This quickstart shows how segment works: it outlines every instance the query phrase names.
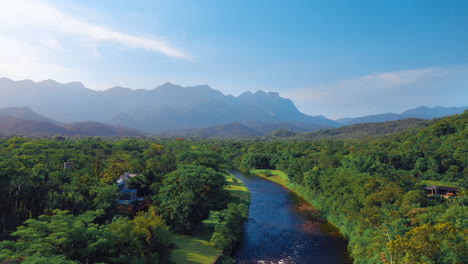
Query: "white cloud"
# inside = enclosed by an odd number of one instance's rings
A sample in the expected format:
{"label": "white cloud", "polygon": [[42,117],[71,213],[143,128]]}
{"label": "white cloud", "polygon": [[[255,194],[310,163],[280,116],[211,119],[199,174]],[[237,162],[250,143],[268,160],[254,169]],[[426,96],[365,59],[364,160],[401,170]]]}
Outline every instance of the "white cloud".
{"label": "white cloud", "polygon": [[433,106],[440,105],[459,106],[468,104],[468,64],[443,68],[428,68],[372,74],[349,80],[344,80],[328,85],[295,89],[282,93],[293,100],[301,111],[311,114],[324,114],[330,116],[358,116],[388,112],[399,112],[422,105]]}
{"label": "white cloud", "polygon": [[111,45],[126,49],[141,49],[162,54],[166,56],[184,60],[191,60],[190,56],[183,51],[172,46],[162,38],[150,37],[143,37],[124,33],[109,28],[85,21],[80,18],[67,14],[49,3],[32,0],[0,0],[0,77],[7,77],[15,79],[27,79],[40,80],[52,78],[58,81],[65,82],[80,80],[86,80],[90,70],[86,65],[94,64],[96,59],[101,59],[100,47]]}
{"label": "white cloud", "polygon": [[439,71],[441,69],[433,68],[427,68],[425,69],[416,69],[401,71],[382,73],[364,76],[355,80],[342,81],[341,85],[358,85],[363,87],[376,85],[376,88],[382,88],[392,89],[400,87],[403,85],[408,85],[430,76]]}
{"label": "white cloud", "polygon": [[100,42],[108,42],[117,43],[130,48],[159,52],[168,56],[183,59],[190,59],[191,57],[183,51],[172,46],[162,39],[151,37],[141,37],[123,33],[101,26],[84,21],[65,13],[51,5],[46,3],[32,0],[0,0],[0,29],[11,32],[24,33],[28,34],[35,30],[41,33],[55,33],[84,38],[96,44]]}

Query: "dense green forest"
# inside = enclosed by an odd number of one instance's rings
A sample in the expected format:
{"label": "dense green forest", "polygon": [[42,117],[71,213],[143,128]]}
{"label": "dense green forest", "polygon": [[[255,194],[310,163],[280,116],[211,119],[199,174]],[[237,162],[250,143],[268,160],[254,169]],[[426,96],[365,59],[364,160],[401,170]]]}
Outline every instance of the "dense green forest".
{"label": "dense green forest", "polygon": [[[235,222],[241,227],[249,209],[224,189],[226,182],[224,166],[219,156],[212,150],[184,141],[169,141],[158,144],[152,141],[131,139],[114,141],[95,138],[71,140],[60,137],[48,139],[14,137],[0,141],[0,197],[2,204],[0,211],[1,239],[6,241],[0,243],[0,260],[15,260],[27,263],[43,263],[45,259],[59,263],[159,263],[168,263],[172,247],[171,234],[189,234],[201,228],[203,220],[209,217],[211,212],[217,211],[218,222],[213,233],[213,245],[229,252],[239,238],[238,230],[225,228]],[[140,175],[127,180],[129,187],[138,190],[138,194],[153,202],[149,210],[128,217],[118,214],[119,189],[116,181],[125,171]]]}
{"label": "dense green forest", "polygon": [[[463,263],[468,257],[468,192],[468,111],[463,114],[438,120],[428,127],[389,136],[350,141],[330,140],[311,142],[278,140],[272,141],[200,140],[196,141],[143,139],[129,139],[117,140],[93,138],[83,139],[70,139],[59,137],[52,139],[14,137],[0,140],[0,197],[2,204],[0,211],[0,260],[10,259],[30,263],[85,263],[168,263],[173,247],[171,236],[175,234],[191,234],[201,228],[203,220],[210,216],[210,212],[217,211],[219,220],[212,237],[212,244],[229,252],[240,236],[240,226],[246,217],[247,207],[225,190],[225,169],[274,169],[286,172],[291,182],[291,187],[305,197],[324,214],[327,219],[339,228],[349,241],[349,250],[356,263]],[[125,171],[141,175],[128,180],[130,186],[152,201],[152,206],[144,212],[128,217],[119,215],[117,202],[120,194],[116,181]],[[420,188],[430,182],[446,183],[460,187],[459,194],[448,199],[438,196],[428,196]]]}

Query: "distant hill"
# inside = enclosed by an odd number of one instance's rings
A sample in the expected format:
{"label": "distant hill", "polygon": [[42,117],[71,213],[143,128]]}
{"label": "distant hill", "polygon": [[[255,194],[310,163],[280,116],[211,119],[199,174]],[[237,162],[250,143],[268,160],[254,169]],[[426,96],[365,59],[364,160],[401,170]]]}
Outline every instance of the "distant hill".
{"label": "distant hill", "polygon": [[10,135],[40,136],[55,135],[69,135],[67,129],[51,123],[47,122],[28,120],[6,115],[0,115],[0,134],[7,136]]}
{"label": "distant hill", "polygon": [[89,121],[84,122],[77,122],[65,124],[62,126],[67,129],[68,133],[72,135],[97,136],[112,136],[133,137],[141,137],[147,134],[136,129],[124,127],[118,127],[110,125],[97,122]]}
{"label": "distant hill", "polygon": [[424,119],[411,118],[395,121],[377,122],[358,124],[329,129],[323,129],[311,132],[303,132],[305,128],[299,128],[292,124],[288,123],[283,123],[271,125],[267,124],[261,124],[250,122],[246,124],[232,123],[216,126],[204,128],[169,131],[162,132],[157,135],[161,136],[193,137],[212,138],[238,138],[257,137],[261,136],[265,139],[308,140],[318,140],[333,139],[337,140],[352,139],[357,139],[372,136],[380,136],[397,133],[413,128],[428,127],[433,121],[424,120]]}
{"label": "distant hill", "polygon": [[264,136],[278,130],[295,132],[293,134],[314,131],[322,128],[324,126],[297,122],[294,123],[290,122],[284,122],[274,123],[254,121],[248,121],[242,124],[236,122],[202,128],[196,128],[180,130],[175,130],[163,131],[155,134],[161,136],[176,136],[199,137],[207,138],[214,137],[227,138]]}
{"label": "distant hill", "polygon": [[410,118],[430,119],[453,115],[463,113],[468,107],[468,106],[462,107],[443,107],[439,106],[431,108],[424,106],[419,107],[405,111],[400,114],[392,113],[388,113],[372,115],[362,117],[352,118],[344,118],[336,120],[336,122],[342,125],[349,125],[363,123],[392,121]]}
{"label": "distant hill", "polygon": [[167,131],[159,133],[158,135],[169,136],[197,137],[208,138],[212,137],[229,138],[236,138],[256,136],[261,136],[265,134],[239,123],[229,123],[227,124],[203,128],[191,129],[171,131]]}
{"label": "distant hill", "polygon": [[282,129],[284,130],[288,130],[296,132],[308,132],[317,130],[325,128],[324,126],[315,124],[296,122],[284,122],[272,123],[253,121],[250,121],[243,123],[250,128],[260,132],[263,134],[267,134],[273,131]]}
{"label": "distant hill", "polygon": [[[46,117],[39,115],[28,108],[22,107],[16,108],[0,109],[0,136],[24,135],[25,136],[52,136],[56,135],[71,136],[115,136],[130,137],[145,136],[145,133],[134,129],[122,127],[118,127],[96,122],[59,123]],[[23,116],[26,118],[20,118],[16,116]]]}
{"label": "distant hill", "polygon": [[60,123],[54,120],[50,119],[35,112],[30,108],[26,106],[22,106],[24,107],[9,107],[0,109],[0,115],[3,115],[10,116],[22,119],[35,121],[48,122],[54,124],[60,124]]}
{"label": "distant hill", "polygon": [[369,136],[380,136],[402,132],[412,128],[428,127],[432,121],[414,118],[408,118],[410,119],[396,120],[398,121],[377,122],[357,124],[330,129],[324,129],[312,132],[300,134],[293,136],[294,139],[309,140],[341,139],[339,140],[350,139],[357,139]]}
{"label": "distant hill", "polygon": [[60,122],[67,122],[92,121],[135,128],[153,133],[162,131],[209,127],[230,123],[243,123],[251,120],[269,123],[296,122],[313,125],[317,128],[327,128],[340,126],[336,122],[320,116],[314,117],[301,113],[295,106],[291,100],[280,97],[278,93],[258,91],[254,93],[247,92],[238,96],[226,95],[206,85],[184,87],[170,83],[166,83],[151,90],[133,90],[121,87],[116,87],[103,91],[96,91],[88,89],[78,82],[63,84],[50,80],[35,82],[30,80],[14,81],[7,78],[0,78],[0,107],[8,107],[20,105],[26,105],[46,116]]}

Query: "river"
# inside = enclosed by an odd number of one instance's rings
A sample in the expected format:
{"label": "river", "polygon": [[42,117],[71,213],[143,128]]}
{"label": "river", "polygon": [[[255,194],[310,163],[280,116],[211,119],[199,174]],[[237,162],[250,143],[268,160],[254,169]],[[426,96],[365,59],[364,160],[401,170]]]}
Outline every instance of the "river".
{"label": "river", "polygon": [[243,237],[234,255],[238,263],[263,263],[278,263],[281,259],[284,263],[329,264],[345,264],[352,263],[347,250],[347,241],[339,234],[337,229],[319,217],[317,212],[302,198],[278,184],[255,175],[234,170],[230,172],[244,182],[251,192],[251,202],[248,220],[245,224]]}

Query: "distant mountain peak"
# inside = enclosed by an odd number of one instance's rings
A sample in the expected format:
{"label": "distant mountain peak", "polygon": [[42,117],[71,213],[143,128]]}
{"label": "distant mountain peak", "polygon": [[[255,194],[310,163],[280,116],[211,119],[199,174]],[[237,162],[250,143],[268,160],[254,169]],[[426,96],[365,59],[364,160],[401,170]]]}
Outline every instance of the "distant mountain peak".
{"label": "distant mountain peak", "polygon": [[252,91],[247,91],[239,95],[238,98],[248,98],[253,97],[251,98],[258,97],[262,97],[260,98],[267,97],[272,97],[276,98],[277,97],[279,98],[280,96],[278,92],[266,92],[262,90],[258,90],[254,93],[250,92]]}
{"label": "distant mountain peak", "polygon": [[[32,80],[28,79],[24,79],[24,80],[15,81],[18,83],[23,84],[30,84],[28,85],[33,84],[34,84],[36,83]],[[13,82],[15,82],[14,80]]]}
{"label": "distant mountain peak", "polygon": [[196,85],[198,86],[193,86],[187,87],[185,88],[192,89],[196,89],[202,91],[218,91],[216,90],[215,90],[208,85]]}
{"label": "distant mountain peak", "polygon": [[115,92],[129,92],[133,91],[132,89],[119,86],[115,86],[113,87],[108,89],[103,92],[107,92],[110,93]]}
{"label": "distant mountain peak", "polygon": [[161,85],[156,87],[154,90],[159,90],[174,89],[174,88],[178,89],[183,88],[182,86],[175,84],[174,84],[170,82],[167,82]]}
{"label": "distant mountain peak", "polygon": [[82,82],[77,81],[73,81],[75,82],[70,82],[65,84],[70,87],[83,89],[87,89]]}
{"label": "distant mountain peak", "polygon": [[38,84],[53,85],[55,85],[60,84],[56,81],[51,79],[46,79],[48,80],[43,80],[38,82]]}
{"label": "distant mountain peak", "polygon": [[[421,109],[428,110],[432,108],[425,106],[419,106],[421,107],[417,107],[412,110]],[[436,106],[435,108],[437,108]]]}
{"label": "distant mountain peak", "polygon": [[252,94],[252,92],[251,91],[247,91],[243,93],[236,97],[238,97],[238,98],[247,96],[251,96]]}

